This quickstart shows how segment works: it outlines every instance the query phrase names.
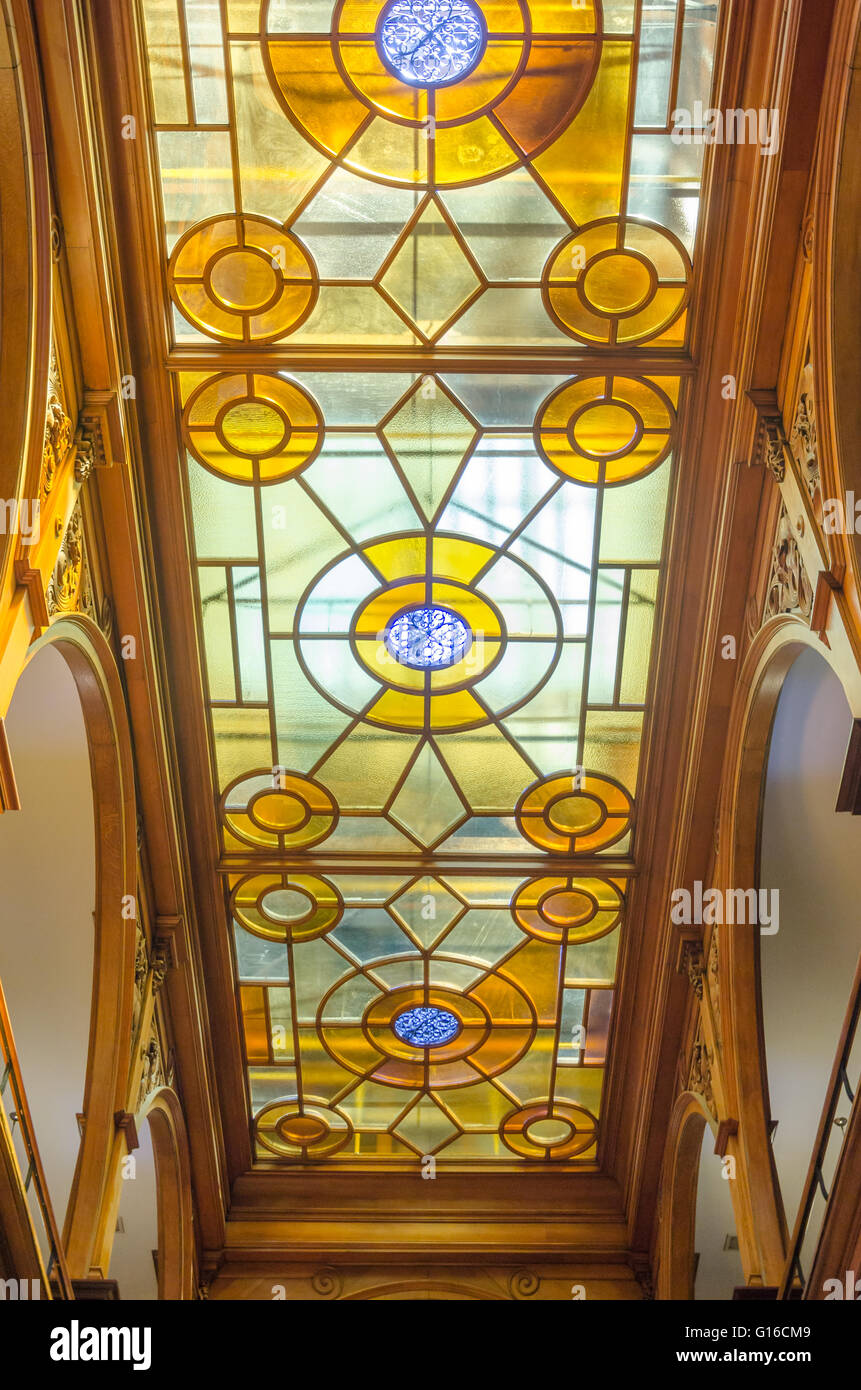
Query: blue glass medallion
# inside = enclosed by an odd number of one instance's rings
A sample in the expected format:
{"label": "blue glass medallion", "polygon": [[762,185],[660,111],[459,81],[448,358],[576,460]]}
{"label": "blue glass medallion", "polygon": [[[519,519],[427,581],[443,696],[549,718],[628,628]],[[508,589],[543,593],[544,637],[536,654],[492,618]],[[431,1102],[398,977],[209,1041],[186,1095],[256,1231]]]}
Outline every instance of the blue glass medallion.
{"label": "blue glass medallion", "polygon": [[471,645],[472,635],[467,625],[457,614],[446,608],[430,605],[409,608],[392,620],[385,632],[385,646],[399,663],[415,669],[440,669],[454,664],[462,658]]}
{"label": "blue glass medallion", "polygon": [[415,86],[435,87],[456,82],[473,71],[485,51],[487,40],[486,24],[480,8],[473,0],[391,0],[382,13],[377,33],[378,48],[385,63],[402,81]]}
{"label": "blue glass medallion", "polygon": [[455,1015],[447,1010],[430,1005],[411,1008],[397,1016],[392,1025],[395,1033],[400,1039],[418,1047],[438,1047],[450,1041],[458,1034],[460,1024]]}

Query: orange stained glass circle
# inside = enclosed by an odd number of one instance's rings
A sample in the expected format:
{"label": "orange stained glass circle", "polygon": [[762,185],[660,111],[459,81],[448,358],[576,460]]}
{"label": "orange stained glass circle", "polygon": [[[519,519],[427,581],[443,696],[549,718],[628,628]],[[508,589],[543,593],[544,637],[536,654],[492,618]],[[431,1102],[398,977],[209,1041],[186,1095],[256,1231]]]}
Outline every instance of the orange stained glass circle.
{"label": "orange stained glass circle", "polygon": [[263,1150],[279,1157],[301,1160],[329,1157],[347,1144],[352,1137],[353,1127],[348,1117],[335,1108],[313,1098],[305,1098],[300,1106],[298,1098],[289,1098],[266,1105],[256,1116],[254,1122],[255,1137]]}
{"label": "orange stained glass circle", "polygon": [[183,430],[190,453],[210,472],[235,482],[270,484],[289,478],[310,465],[322,446],[324,430],[320,409],[307,391],[297,383],[274,374],[258,372],[224,373],[204,379],[188,396],[183,414]]}
{"label": "orange stained glass circle", "polygon": [[[475,67],[462,80],[431,89],[403,81],[381,56],[376,33],[388,0],[338,0],[331,21],[310,32],[293,34],[268,28],[271,5],[265,11],[264,57],[272,88],[293,123],[318,150],[359,174],[382,182],[415,186],[451,187],[498,177],[544,150],[580,110],[592,87],[601,51],[599,7],[591,0],[569,6],[543,0],[488,0],[480,6],[487,29],[486,47]],[[420,144],[416,146],[414,130],[422,132]]]}
{"label": "orange stained glass circle", "polygon": [[[315,668],[315,637],[303,617],[336,565],[345,563],[350,552],[338,556],[312,580],[299,601],[294,626],[294,647],[305,677],[325,699],[347,714],[360,715],[369,724],[406,733],[423,732],[443,733],[488,725],[494,719],[481,697],[481,682],[521,637],[509,638],[499,609],[480,590],[480,573],[495,556],[492,546],[447,533],[436,532],[430,541],[424,532],[405,532],[385,540],[369,542],[355,550],[386,581],[360,604],[345,631],[326,631],[326,642],[344,642],[344,668],[332,662],[322,678]],[[436,605],[455,613],[469,629],[473,640],[461,660],[447,667],[431,669],[412,668],[397,661],[385,640],[386,625],[402,610],[425,605]],[[510,688],[506,714],[525,704],[557,666],[563,647],[549,642],[536,663],[522,663],[522,685]],[[379,684],[379,694],[362,707],[356,699],[351,660],[372,674]],[[516,562],[548,593],[546,586],[522,560]]]}
{"label": "orange stained glass circle", "polygon": [[[355,976],[339,981],[324,997],[317,1014],[317,1031],[328,1053],[340,1065],[374,1083],[398,1088],[439,1090],[471,1085],[504,1072],[521,1058],[534,1040],[536,1025],[534,1006],[513,981],[492,971],[471,993],[433,984],[433,963],[428,987],[412,985],[381,992],[367,1007],[360,1023],[345,1025],[341,1016],[340,991],[349,998]],[[451,1040],[429,1050],[400,1038],[392,1027],[396,1018],[407,1010],[428,1005],[447,1011],[458,1021],[459,1031]],[[385,960],[375,962],[375,968],[384,968]]]}
{"label": "orange stained glass circle", "polygon": [[[432,576],[407,579],[372,594],[358,610],[353,621],[351,639],[354,653],[375,677],[397,690],[438,692],[465,687],[483,678],[498,662],[504,649],[505,632],[502,618],[495,604],[475,590],[452,581],[437,580]],[[461,659],[449,666],[429,671],[409,667],[398,661],[385,644],[385,632],[400,611],[426,603],[444,607],[457,614],[471,634],[471,643]]]}
{"label": "orange stained glass circle", "polygon": [[268,872],[254,875],[239,876],[232,883],[230,899],[231,909],[237,921],[251,933],[266,940],[300,944],[323,936],[337,925],[343,916],[344,904],[338,888],[326,878],[309,874]]}
{"label": "orange stained glass circle", "polygon": [[512,903],[512,913],[519,926],[531,936],[555,945],[582,943],[600,938],[617,927],[622,917],[623,895],[618,882],[596,877],[568,878],[541,877],[527,881],[520,887]]}
{"label": "orange stained glass circle", "polygon": [[249,772],[229,785],[222,798],[222,818],[227,829],[240,840],[258,849],[289,849],[308,848],[327,838],[337,824],[338,812],[333,798],[325,786],[304,774],[277,770]]}
{"label": "orange stained glass circle", "polygon": [[623,837],[630,826],[632,803],[630,795],[620,783],[601,774],[588,773],[576,779],[570,774],[557,774],[534,784],[523,793],[516,808],[516,819],[521,833],[536,846],[552,853],[567,854],[595,853],[608,847]]}
{"label": "orange stained glass circle", "polygon": [[503,1120],[500,1130],[501,1139],[511,1151],[522,1157],[534,1159],[562,1160],[572,1158],[590,1148],[597,1138],[597,1118],[583,1107],[561,1102],[549,1105],[545,1102],[536,1102],[513,1111]]}
{"label": "orange stained glass circle", "polygon": [[610,346],[652,342],[671,347],[682,347],[685,337],[684,316],[690,293],[691,261],[685,248],[675,235],[657,223],[627,218],[608,217],[595,220],[564,239],[547,260],[542,279],[542,294],[548,313],[562,331],[584,342]]}
{"label": "orange stained glass circle", "polygon": [[224,342],[265,344],[286,337],[304,323],[316,303],[319,290],[317,271],[309,252],[295,235],[270,219],[233,213],[207,219],[191,227],[178,241],[171,255],[168,271],[171,297],[182,314],[197,331]]}
{"label": "orange stained glass circle", "polygon": [[655,469],[667,457],[672,446],[676,414],[669,396],[652,380],[602,374],[584,375],[555,389],[539,409],[535,427],[536,447],[547,462],[559,473],[583,484],[611,486],[625,484]]}

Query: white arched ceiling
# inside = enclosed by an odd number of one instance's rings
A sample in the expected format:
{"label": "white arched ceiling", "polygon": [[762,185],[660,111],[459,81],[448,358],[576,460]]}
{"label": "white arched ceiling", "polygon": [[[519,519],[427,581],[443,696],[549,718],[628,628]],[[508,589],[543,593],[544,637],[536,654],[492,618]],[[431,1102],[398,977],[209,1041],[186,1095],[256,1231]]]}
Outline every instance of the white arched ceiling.
{"label": "white arched ceiling", "polygon": [[760,887],[779,889],[779,932],[760,938],[763,1022],[772,1119],[779,1122],[772,1146],[791,1233],[814,1143],[861,945],[861,915],[858,908],[858,876],[861,859],[861,820],[834,812],[853,721],[840,682],[821,656],[806,650],[791,668],[779,698],[772,733],[765,784],[761,832]]}
{"label": "white arched ceiling", "polygon": [[88,1054],[94,951],[95,853],[93,803],[88,743],[76,685],[62,656],[49,646],[38,652],[20,678],[6,722],[22,810],[0,815],[0,971],[26,1091],[57,1224],[61,1231],[79,1150],[78,1113],[82,1112]]}
{"label": "white arched ceiling", "polygon": [[727,1248],[729,1239],[736,1240],[736,1227],[730,1187],[732,1179],[724,1176],[724,1171],[731,1171],[714,1152],[714,1133],[707,1124],[703,1136],[698,1177],[694,1245],[697,1260],[694,1294],[696,1300],[731,1300],[735,1288],[745,1284],[744,1272],[738,1248]]}
{"label": "white arched ceiling", "polygon": [[158,1217],[155,1161],[149,1122],[145,1119],[138,1124],[139,1147],[133,1152],[134,1165],[126,1159],[123,1168],[126,1175],[122,1183],[118,1224],[112,1247],[109,1277],[117,1281],[121,1300],[154,1300],[158,1297],[157,1277],[153,1254],[158,1246]]}

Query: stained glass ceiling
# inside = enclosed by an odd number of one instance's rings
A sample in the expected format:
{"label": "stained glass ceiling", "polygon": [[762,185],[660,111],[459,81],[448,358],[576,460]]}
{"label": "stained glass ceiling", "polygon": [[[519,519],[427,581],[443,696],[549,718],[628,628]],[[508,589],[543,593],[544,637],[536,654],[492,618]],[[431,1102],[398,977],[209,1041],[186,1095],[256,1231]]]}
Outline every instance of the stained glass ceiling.
{"label": "stained glass ceiling", "polygon": [[228,929],[232,934],[254,1153],[261,1163],[360,1165],[595,1165],[627,881],[635,868],[638,776],[681,387],[703,146],[671,139],[671,110],[709,99],[716,16],[714,4],[586,0],[143,0],[172,340],[168,356],[181,422]]}

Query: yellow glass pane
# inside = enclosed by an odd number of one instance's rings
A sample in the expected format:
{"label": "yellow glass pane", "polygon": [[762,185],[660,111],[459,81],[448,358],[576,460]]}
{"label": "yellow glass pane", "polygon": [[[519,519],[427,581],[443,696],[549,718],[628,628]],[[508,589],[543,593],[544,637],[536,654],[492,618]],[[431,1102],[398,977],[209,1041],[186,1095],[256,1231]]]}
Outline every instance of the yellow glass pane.
{"label": "yellow glass pane", "polygon": [[364,98],[376,109],[397,118],[425,122],[428,114],[427,89],[410,86],[398,80],[383,63],[373,41],[344,41],[339,44],[339,53],[351,83]]}
{"label": "yellow glass pane", "polygon": [[367,547],[365,553],[368,559],[387,581],[424,573],[426,558],[426,543],[424,537],[414,535],[388,541],[384,541]]}
{"label": "yellow glass pane", "polygon": [[448,87],[440,87],[435,94],[435,114],[437,121],[464,120],[483,107],[490,104],[504,91],[515,75],[523,50],[523,44],[497,41],[491,39],[480,62],[470,74],[468,82],[456,83]]}
{"label": "yellow glass pane", "polygon": [[569,1067],[558,1067],[555,1078],[554,1093],[556,1100],[567,1101],[583,1107],[597,1117],[600,1113],[604,1071],[603,1067]]}
{"label": "yellow glass pane", "polygon": [[569,0],[530,0],[529,9],[534,33],[583,33],[594,32],[596,25],[596,15],[593,0],[577,0],[576,4]]}
{"label": "yellow glass pane", "polygon": [[459,726],[479,721],[484,722],[487,718],[486,712],[469,690],[457,692],[436,694],[432,697],[430,721],[432,729],[440,730]]}
{"label": "yellow glass pane", "polygon": [[439,535],[433,542],[433,571],[435,576],[442,576],[460,580],[465,583],[471,581],[484,566],[494,553],[491,548],[472,541],[466,543],[461,539]]}
{"label": "yellow glass pane", "polygon": [[437,127],[435,139],[435,162],[437,183],[442,186],[456,185],[496,174],[518,163],[520,156],[500,131],[487,116],[481,116],[466,124],[449,127]]}
{"label": "yellow glass pane", "polygon": [[367,712],[366,717],[370,722],[391,725],[406,729],[421,729],[424,723],[425,705],[425,697],[395,690],[386,690]]}
{"label": "yellow glass pane", "polygon": [[268,52],[272,70],[290,108],[310,136],[332,154],[339,154],[369,117],[368,109],[349,91],[336,65],[331,45],[327,40],[284,43],[270,42]]}
{"label": "yellow glass pane", "polygon": [[500,974],[504,977],[513,980],[532,1001],[537,1013],[539,1024],[553,1024],[557,1016],[560,954],[560,947],[530,939],[500,967]]}
{"label": "yellow glass pane", "polygon": [[249,1063],[265,1063],[270,1060],[268,1030],[265,1006],[265,992],[261,987],[242,986],[240,992],[241,998],[247,1059]]}
{"label": "yellow glass pane", "polygon": [[626,156],[632,51],[631,43],[608,41],[603,44],[601,59],[592,89],[582,108],[568,128],[547,151],[537,156],[534,165],[575,222],[583,223],[621,211],[622,179]]}
{"label": "yellow glass pane", "polygon": [[185,78],[185,61],[179,21],[178,0],[145,0],[144,13],[155,119],[159,124],[185,124],[189,119]]}
{"label": "yellow glass pane", "polygon": [[524,27],[522,10],[516,0],[482,0],[481,8],[484,15],[489,33],[522,33]]}

